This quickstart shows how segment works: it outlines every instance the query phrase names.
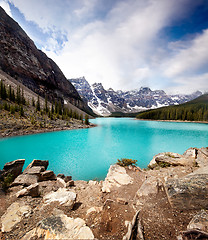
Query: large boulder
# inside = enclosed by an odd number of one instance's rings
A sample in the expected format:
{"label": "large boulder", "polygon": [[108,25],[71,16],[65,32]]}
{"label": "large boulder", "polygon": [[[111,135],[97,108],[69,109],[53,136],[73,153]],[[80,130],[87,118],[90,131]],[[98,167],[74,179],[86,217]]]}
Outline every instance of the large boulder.
{"label": "large boulder", "polygon": [[52,216],[44,219],[38,223],[37,227],[32,230],[25,235],[21,240],[28,240],[44,238],[45,239],[90,239],[90,240],[94,239],[94,236],[90,228],[88,227],[83,219],[79,218],[74,219],[66,216],[67,215],[61,214],[60,215]]}
{"label": "large boulder", "polygon": [[165,189],[170,203],[172,207],[179,209],[197,209],[208,208],[208,173],[204,174],[204,173],[203,169],[200,169],[202,174],[200,174],[199,170],[197,170],[198,172],[193,173],[179,179],[169,179],[169,180],[165,182]]}
{"label": "large boulder", "polygon": [[23,172],[23,174],[28,174],[40,176],[41,172],[45,171],[45,167],[41,166],[34,166],[30,168],[26,168]]}
{"label": "large boulder", "polygon": [[41,167],[41,166],[45,168],[46,171],[49,164],[49,161],[47,160],[38,160],[34,159],[27,167],[25,170],[26,170],[33,167],[37,166]]}
{"label": "large boulder", "polygon": [[197,158],[197,154],[198,150],[197,148],[190,148],[186,150],[183,154],[183,156],[187,158],[191,158],[196,159]]}
{"label": "large boulder", "polygon": [[204,210],[202,210],[194,216],[187,227],[187,230],[195,229],[200,230],[206,232],[208,232],[208,215],[206,211]]}
{"label": "large boulder", "polygon": [[126,173],[126,169],[125,168],[118,165],[111,165],[110,167],[107,175],[104,182],[103,183],[102,191],[105,192],[110,192],[112,188],[117,187],[121,187],[119,186],[131,184],[133,183],[133,179]]}
{"label": "large boulder", "polygon": [[49,170],[43,172],[41,172],[40,177],[40,181],[41,181],[56,180],[57,178],[53,171]]}
{"label": "large boulder", "polygon": [[148,166],[149,168],[153,168],[158,166],[162,167],[177,166],[193,166],[195,161],[195,160],[191,158],[187,158],[184,156],[180,154],[176,153],[168,152],[163,153],[157,154],[156,157],[155,155]]}
{"label": "large boulder", "polygon": [[154,176],[150,176],[152,177],[147,178],[141,186],[139,190],[137,192],[137,196],[140,197],[146,197],[150,195],[151,194],[157,194],[159,190],[159,189],[162,185],[161,181],[155,177]]}
{"label": "large boulder", "polygon": [[11,162],[9,162],[4,165],[3,171],[2,175],[3,173],[3,176],[8,176],[6,175],[10,174],[14,177],[12,178],[15,178],[22,173],[22,169],[24,165],[25,159],[19,159]]}
{"label": "large boulder", "polygon": [[19,197],[27,196],[38,197],[40,194],[39,188],[39,184],[37,183],[31,185],[30,186],[23,189],[16,193],[16,196]]}
{"label": "large boulder", "polygon": [[33,160],[27,167],[22,174],[17,177],[12,184],[12,186],[20,185],[27,186],[34,184],[40,181],[56,180],[56,176],[53,171],[46,170],[48,166],[48,160]]}
{"label": "large boulder", "polygon": [[208,166],[208,148],[201,148],[200,149],[199,148],[197,152],[197,156],[196,160],[199,167],[201,167]]}
{"label": "large boulder", "polygon": [[46,195],[45,195],[43,199],[46,204],[49,204],[53,202],[59,202],[60,205],[65,206],[66,206],[72,209],[75,203],[76,199],[76,193],[73,192],[68,190],[65,188],[59,188],[58,191],[49,193]]}
{"label": "large boulder", "polygon": [[10,206],[1,218],[2,227],[1,231],[4,232],[10,232],[16,224],[20,222],[24,216],[30,215],[31,207],[27,205],[23,205],[25,204],[23,203],[16,202],[11,205]]}

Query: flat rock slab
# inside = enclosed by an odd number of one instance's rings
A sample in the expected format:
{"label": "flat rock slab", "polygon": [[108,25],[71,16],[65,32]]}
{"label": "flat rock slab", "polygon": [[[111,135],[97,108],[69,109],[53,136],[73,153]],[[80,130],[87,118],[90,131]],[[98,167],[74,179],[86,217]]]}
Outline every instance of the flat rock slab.
{"label": "flat rock slab", "polygon": [[94,239],[94,236],[90,228],[86,225],[84,220],[80,218],[73,219],[63,214],[59,214],[61,215],[53,216],[44,219],[40,222],[39,223],[37,227],[26,234],[21,240],[29,240],[42,238],[47,239]]}
{"label": "flat rock slab", "polygon": [[11,205],[10,206],[5,213],[1,218],[2,228],[2,232],[10,232],[16,224],[20,222],[22,220],[23,216],[27,216],[30,212],[31,210],[30,206],[26,205],[23,203],[16,202]]}
{"label": "flat rock slab", "polygon": [[190,149],[182,155],[177,153],[169,152],[160,153],[154,156],[152,160],[150,162],[148,166],[148,167],[152,169],[158,166],[162,167],[177,166],[193,166],[195,163],[196,162],[194,157],[192,156],[194,155],[193,150],[195,153],[195,149]]}
{"label": "flat rock slab", "polygon": [[110,167],[107,175],[104,182],[103,183],[102,191],[105,192],[110,192],[113,187],[119,187],[123,185],[133,184],[133,179],[126,173],[126,169],[125,168],[118,165],[111,165]]}
{"label": "flat rock slab", "polygon": [[59,202],[60,205],[66,206],[71,208],[72,209],[75,203],[76,199],[76,193],[75,193],[64,188],[59,188],[58,191],[49,193],[46,195],[45,195],[43,199],[46,204],[50,204],[52,202]]}
{"label": "flat rock slab", "polygon": [[41,181],[56,180],[57,178],[53,171],[49,170],[43,172],[41,172],[40,179]]}
{"label": "flat rock slab", "polygon": [[12,186],[22,185],[24,186],[28,186],[32,184],[34,184],[38,182],[40,177],[39,177],[36,175],[22,174],[20,175],[16,178],[12,184]]}
{"label": "flat rock slab", "polygon": [[40,177],[41,172],[45,171],[45,167],[41,166],[34,166],[30,168],[26,168],[23,173],[24,174],[39,175]]}
{"label": "flat rock slab", "polygon": [[31,167],[38,166],[43,166],[45,169],[46,171],[49,164],[49,161],[47,160],[38,160],[34,159],[27,167],[26,169],[33,168]]}
{"label": "flat rock slab", "polygon": [[180,209],[200,209],[204,208],[204,209],[208,208],[208,174],[191,174],[187,176],[179,179],[171,179],[165,182],[165,189],[170,203],[172,207]]}
{"label": "flat rock slab", "polygon": [[205,210],[201,210],[199,213],[194,216],[187,227],[187,230],[195,229],[200,230],[206,232],[208,232],[208,215],[206,211]]}

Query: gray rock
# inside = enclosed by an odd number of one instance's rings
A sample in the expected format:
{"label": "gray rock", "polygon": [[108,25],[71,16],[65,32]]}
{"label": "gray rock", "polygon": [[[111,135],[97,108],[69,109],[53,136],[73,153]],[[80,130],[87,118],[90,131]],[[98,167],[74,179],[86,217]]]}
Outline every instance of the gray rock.
{"label": "gray rock", "polygon": [[131,184],[133,183],[133,179],[127,174],[125,168],[118,165],[111,165],[110,167],[107,175],[104,182],[103,183],[102,191],[105,192],[110,192],[112,188],[117,187],[121,187],[119,186]]}
{"label": "gray rock", "polygon": [[21,240],[28,240],[44,238],[45,239],[94,239],[94,236],[90,228],[86,226],[86,224],[84,220],[80,218],[73,219],[63,214],[59,214],[61,215],[52,216],[44,219],[38,223],[37,227],[26,234]]}
{"label": "gray rock", "polygon": [[28,174],[40,176],[41,172],[45,171],[45,167],[41,166],[33,166],[35,167],[27,168],[23,171],[23,174]]}
{"label": "gray rock", "polygon": [[197,158],[197,154],[198,150],[197,148],[190,148],[186,150],[183,154],[183,156],[187,158],[191,158],[196,159]]}
{"label": "gray rock", "polygon": [[195,229],[200,230],[206,232],[208,232],[208,215],[206,211],[204,210],[202,210],[194,216],[187,227],[187,230]]}
{"label": "gray rock", "polygon": [[26,205],[23,203],[16,202],[11,205],[10,206],[1,218],[2,227],[1,231],[4,232],[10,232],[16,224],[20,222],[24,216],[28,216],[29,215],[31,210],[30,206]]}
{"label": "gray rock", "polygon": [[29,185],[37,183],[39,181],[39,177],[36,175],[22,174],[20,175],[16,178],[12,184],[12,186],[22,185],[25,186],[29,186]]}
{"label": "gray rock", "polygon": [[72,209],[75,203],[76,199],[76,193],[69,191],[65,188],[59,188],[58,191],[49,193],[46,195],[45,195],[43,199],[46,204],[50,204],[52,202],[59,202],[60,205],[65,206],[66,206]]}
{"label": "gray rock", "polygon": [[66,183],[72,180],[72,176],[65,176],[64,180]]}
{"label": "gray rock", "polygon": [[198,150],[197,154],[197,158],[196,160],[199,167],[203,167],[208,165],[208,148],[201,148],[199,149]]}
{"label": "gray rock", "polygon": [[182,155],[173,153],[165,153],[163,156],[159,156],[155,158],[155,160],[157,164],[157,165],[162,166],[160,165],[169,166],[193,166],[193,159],[183,157]]}
{"label": "gray rock", "polygon": [[204,166],[206,167],[201,167],[196,170],[192,173],[189,174],[189,176],[199,174],[208,174],[208,166]]}
{"label": "gray rock", "polygon": [[37,159],[34,160],[28,165],[26,169],[27,169],[31,168],[35,166],[43,166],[45,169],[46,171],[49,163],[49,161],[47,160],[35,160]]}
{"label": "gray rock", "polygon": [[41,181],[56,180],[57,178],[53,171],[49,170],[46,171],[42,172],[41,173],[40,179]]}
{"label": "gray rock", "polygon": [[165,189],[170,203],[172,207],[180,209],[196,209],[207,208],[208,206],[208,174],[191,174],[179,179],[169,179],[169,180],[165,182]]}
{"label": "gray rock", "polygon": [[147,178],[141,186],[139,190],[137,192],[137,196],[140,197],[146,197],[151,194],[157,194],[162,185],[161,181],[155,177],[152,176],[152,177]]}
{"label": "gray rock", "polygon": [[159,166],[161,167],[178,166],[193,166],[195,162],[195,159],[191,157],[192,158],[188,157],[190,155],[188,150],[187,154],[185,151],[184,155],[183,155],[176,153],[168,152],[160,153],[154,156],[152,160],[150,162],[148,166],[148,167],[152,169]]}
{"label": "gray rock", "polygon": [[16,193],[16,196],[19,197],[27,196],[38,197],[40,194],[39,188],[39,184],[38,183],[34,183],[36,184],[33,184],[28,187],[23,189]]}
{"label": "gray rock", "polygon": [[74,182],[75,181],[71,180],[66,183],[66,187],[74,186]]}
{"label": "gray rock", "polygon": [[65,175],[64,174],[60,174],[60,173],[56,176],[63,179],[65,178]]}
{"label": "gray rock", "polygon": [[22,169],[24,165],[25,159],[19,159],[11,162],[9,162],[4,165],[3,171],[3,173],[4,171],[3,176],[7,176],[8,174],[12,174],[13,176],[13,178],[15,178],[22,173]]}

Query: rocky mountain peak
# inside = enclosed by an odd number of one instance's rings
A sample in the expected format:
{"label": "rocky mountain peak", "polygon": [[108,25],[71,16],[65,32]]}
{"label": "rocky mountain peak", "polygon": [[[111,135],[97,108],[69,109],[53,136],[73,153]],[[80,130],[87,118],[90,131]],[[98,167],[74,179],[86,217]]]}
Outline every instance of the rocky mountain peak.
{"label": "rocky mountain peak", "polygon": [[124,91],[120,90],[114,91],[111,87],[106,91],[101,83],[94,83],[91,87],[86,78],[84,83],[78,79],[77,81],[71,78],[70,82],[71,81],[82,97],[88,101],[88,105],[92,108],[95,113],[102,115],[109,115],[113,112],[122,112],[126,113],[133,112],[138,112],[144,110],[183,103],[191,100],[203,94],[199,91],[189,95],[168,95],[162,90],[152,90],[148,87],[142,87],[139,89],[128,91]]}
{"label": "rocky mountain peak", "polygon": [[83,101],[80,97],[74,86],[68,81],[62,72],[53,60],[47,57],[45,53],[37,49],[34,43],[27,35],[19,25],[19,24],[6,14],[6,13],[0,6],[0,66],[1,70],[5,72],[30,89],[41,96],[45,97],[47,94],[49,100],[59,99],[63,102],[69,102],[78,107],[84,110],[89,109],[87,105]]}
{"label": "rocky mountain peak", "polygon": [[153,91],[148,87],[141,87],[139,91],[140,94],[149,94]]}

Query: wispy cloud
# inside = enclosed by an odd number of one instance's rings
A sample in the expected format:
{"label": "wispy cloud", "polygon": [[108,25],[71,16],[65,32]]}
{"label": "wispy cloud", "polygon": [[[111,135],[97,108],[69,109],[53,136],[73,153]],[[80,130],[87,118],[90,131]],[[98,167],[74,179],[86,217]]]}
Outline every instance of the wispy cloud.
{"label": "wispy cloud", "polygon": [[[200,88],[195,80],[200,81],[203,88],[208,89],[206,85],[206,73],[205,68],[208,62],[207,51],[208,30],[192,36],[188,39],[175,40],[169,39],[162,34],[163,30],[176,22],[186,18],[194,7],[202,1],[184,0],[173,1],[161,0],[113,0],[64,0],[60,1],[54,0],[7,0],[12,4],[19,9],[25,17],[27,21],[31,21],[38,25],[41,30],[49,36],[45,39],[42,39],[42,48],[50,57],[54,59],[68,78],[85,76],[89,82],[102,82],[105,87],[112,87],[116,89],[129,89],[138,88],[142,85],[147,85],[153,88],[163,88],[171,90],[183,90],[190,91]],[[192,87],[186,90],[188,85]]]}
{"label": "wispy cloud", "polygon": [[167,68],[165,71],[165,75],[168,77],[174,77],[179,76],[182,74],[192,74],[197,70],[202,70],[205,66],[207,70],[208,64],[208,53],[207,55],[208,49],[208,29],[207,29],[201,34],[200,34],[193,39],[186,47],[181,50],[178,51],[175,56],[172,57],[167,63]]}

